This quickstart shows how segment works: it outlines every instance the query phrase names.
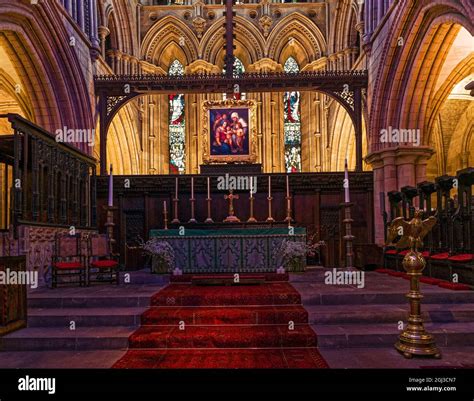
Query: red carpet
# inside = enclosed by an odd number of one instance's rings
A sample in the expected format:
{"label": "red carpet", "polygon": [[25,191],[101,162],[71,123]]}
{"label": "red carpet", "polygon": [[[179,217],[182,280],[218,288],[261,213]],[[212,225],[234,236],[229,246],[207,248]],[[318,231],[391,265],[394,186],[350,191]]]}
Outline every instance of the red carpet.
{"label": "red carpet", "polygon": [[[144,312],[141,318],[141,326],[129,337],[129,351],[118,361],[114,364],[113,368],[327,368],[328,366],[317,350],[317,336],[308,324],[308,312],[302,307],[300,294],[287,282],[268,281],[262,285],[221,286],[203,286],[180,283],[172,283],[152,297],[151,308]],[[178,325],[184,322],[184,328]]]}
{"label": "red carpet", "polygon": [[[465,291],[472,290],[472,287],[469,285],[461,283],[454,283],[447,281],[431,277],[421,276],[419,280],[420,282],[433,285],[436,285],[440,287],[456,291]],[[410,281],[410,277],[407,273],[394,271],[390,269],[379,268],[374,270],[376,272],[389,275],[395,277],[400,277]]]}

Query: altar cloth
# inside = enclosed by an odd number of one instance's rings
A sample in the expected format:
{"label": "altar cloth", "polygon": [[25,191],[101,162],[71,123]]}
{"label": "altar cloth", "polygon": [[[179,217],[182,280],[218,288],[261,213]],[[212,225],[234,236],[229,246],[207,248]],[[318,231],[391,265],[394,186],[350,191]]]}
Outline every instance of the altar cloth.
{"label": "altar cloth", "polygon": [[251,272],[274,272],[282,264],[281,255],[277,252],[283,240],[306,242],[306,228],[293,227],[291,235],[288,228],[253,228],[241,229],[237,228],[221,229],[186,229],[180,233],[180,229],[156,230],[150,230],[150,238],[157,237],[170,243],[174,250],[175,256],[175,267],[179,267],[185,273],[228,273]]}

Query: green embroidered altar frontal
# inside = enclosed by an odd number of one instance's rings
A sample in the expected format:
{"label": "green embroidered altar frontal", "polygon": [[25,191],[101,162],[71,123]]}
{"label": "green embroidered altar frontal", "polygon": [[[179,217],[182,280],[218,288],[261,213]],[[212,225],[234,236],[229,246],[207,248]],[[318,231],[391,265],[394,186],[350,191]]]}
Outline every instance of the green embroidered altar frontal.
{"label": "green embroidered altar frontal", "polygon": [[282,264],[281,257],[277,252],[283,240],[306,242],[306,228],[293,227],[294,232],[291,236],[287,228],[245,229],[221,229],[217,230],[209,229],[186,229],[183,235],[179,235],[179,230],[175,229],[165,230],[150,230],[150,238],[159,237],[163,240],[169,242],[175,253],[175,266],[180,268],[185,273],[225,273],[248,272],[274,272]]}

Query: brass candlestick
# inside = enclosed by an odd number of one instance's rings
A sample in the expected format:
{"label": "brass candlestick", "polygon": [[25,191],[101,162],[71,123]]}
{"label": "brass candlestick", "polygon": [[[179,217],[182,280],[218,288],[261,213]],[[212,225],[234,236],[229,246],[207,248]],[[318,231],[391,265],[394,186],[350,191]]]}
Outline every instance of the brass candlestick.
{"label": "brass candlestick", "polygon": [[113,251],[115,242],[117,241],[114,239],[114,230],[115,224],[113,220],[114,220],[114,211],[118,210],[118,208],[113,206],[104,206],[104,208],[107,212],[107,219],[105,225],[107,233],[108,238],[110,243],[111,250]]}
{"label": "brass candlestick", "polygon": [[268,196],[267,198],[268,202],[268,216],[266,220],[266,222],[271,222],[271,223],[275,221],[273,217],[272,216],[272,201],[273,197],[272,196]]}
{"label": "brass candlestick", "polygon": [[206,197],[207,205],[207,213],[208,215],[205,221],[205,223],[212,224],[210,223],[214,223],[214,222],[211,216],[211,206],[212,198],[208,197],[207,199]]}
{"label": "brass candlestick", "polygon": [[351,217],[351,208],[354,204],[350,202],[345,202],[340,205],[344,208],[344,218],[343,223],[345,227],[345,234],[343,238],[345,242],[346,252],[346,259],[345,257],[346,266],[345,267],[349,269],[353,269],[354,267],[353,241],[355,237],[351,234],[353,220]]}
{"label": "brass candlestick", "polygon": [[174,218],[171,222],[171,224],[179,224],[180,222],[179,218],[178,217],[178,206],[179,200],[178,198],[174,198],[173,201],[174,214]]}
{"label": "brass candlestick", "polygon": [[191,217],[188,222],[189,223],[197,223],[197,220],[195,218],[195,203],[196,199],[194,197],[190,199],[191,205]]}
{"label": "brass candlestick", "polygon": [[434,336],[426,331],[423,324],[423,319],[421,315],[421,300],[423,297],[419,288],[419,279],[426,264],[425,260],[417,248],[422,246],[422,240],[433,227],[436,222],[436,217],[431,217],[422,221],[423,210],[415,210],[414,218],[410,222],[406,222],[402,216],[393,220],[388,229],[387,240],[387,245],[393,245],[392,242],[401,232],[402,237],[396,244],[396,248],[403,248],[410,247],[410,251],[405,256],[403,260],[403,266],[410,278],[410,291],[406,296],[410,304],[410,312],[406,329],[400,335],[395,347],[406,358],[411,358],[415,355],[428,356],[432,356],[439,359],[442,355],[436,346]]}
{"label": "brass candlestick", "polygon": [[251,196],[249,197],[250,205],[250,216],[247,222],[252,223],[257,222],[256,218],[254,216],[254,199],[255,199],[251,193]]}
{"label": "brass candlestick", "polygon": [[290,223],[294,220],[292,219],[291,214],[291,196],[288,195],[285,199],[286,199],[287,203],[287,215],[284,221]]}
{"label": "brass candlestick", "polygon": [[168,230],[168,213],[167,209],[165,209],[163,210],[164,220],[164,229],[167,230]]}

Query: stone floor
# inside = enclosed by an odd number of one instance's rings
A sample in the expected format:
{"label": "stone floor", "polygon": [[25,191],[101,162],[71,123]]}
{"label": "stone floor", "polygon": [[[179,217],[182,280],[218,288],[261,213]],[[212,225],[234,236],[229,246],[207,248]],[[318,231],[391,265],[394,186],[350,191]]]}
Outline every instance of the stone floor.
{"label": "stone floor", "polygon": [[[408,306],[405,297],[409,284],[407,280],[373,272],[366,273],[364,287],[359,289],[354,285],[325,285],[325,269],[314,269],[305,273],[291,275],[291,283],[301,293],[304,306],[308,310],[310,323],[318,335],[320,351],[332,368],[413,368],[429,366],[459,367],[463,365],[474,366],[474,291],[453,291],[421,283],[421,290],[425,296],[422,307],[427,329],[434,333],[442,354],[442,359],[416,358],[409,360],[402,357],[393,347],[399,332],[399,322],[406,322]],[[143,271],[132,274],[132,282],[118,286],[105,285],[83,288],[37,289],[29,293],[29,327],[6,336],[0,340],[0,368],[108,368],[125,353],[128,335],[135,330],[140,314],[146,309],[150,297],[167,283],[166,277],[153,275]],[[70,331],[68,325],[72,319],[79,325],[76,331]]]}

